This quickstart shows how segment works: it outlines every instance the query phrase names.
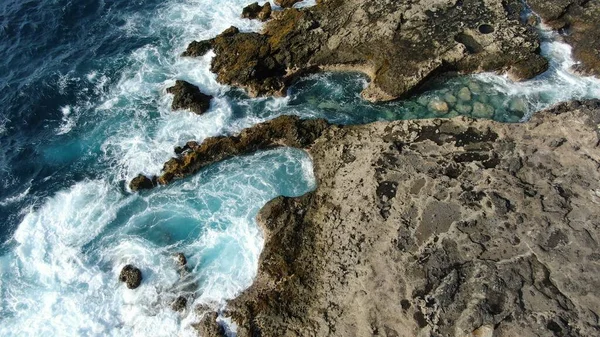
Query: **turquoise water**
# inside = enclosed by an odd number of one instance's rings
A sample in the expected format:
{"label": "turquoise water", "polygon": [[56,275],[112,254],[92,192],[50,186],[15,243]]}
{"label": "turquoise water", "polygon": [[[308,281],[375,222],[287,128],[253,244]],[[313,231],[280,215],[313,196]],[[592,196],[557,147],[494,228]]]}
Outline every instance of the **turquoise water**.
{"label": "turquoise water", "polygon": [[[76,3],[64,0],[38,1],[9,0],[0,5],[0,144],[0,254],[0,335],[13,336],[155,336],[192,335],[190,324],[198,320],[191,309],[179,315],[168,307],[176,296],[185,295],[191,305],[208,304],[217,309],[252,283],[263,241],[253,217],[267,201],[279,195],[298,196],[316,188],[310,158],[303,150],[280,149],[229,160],[211,167],[190,178],[145,193],[131,194],[126,183],[139,173],[158,174],[176,145],[217,135],[232,134],[257,123],[284,114],[326,118],[335,123],[358,124],[381,120],[446,117],[458,114],[457,106],[479,106],[488,117],[511,123],[528,119],[532,112],[562,100],[600,96],[598,80],[575,76],[567,70],[573,64],[569,48],[547,32],[543,50],[553,65],[548,72],[529,82],[513,83],[504,77],[488,74],[457,78],[432,84],[430,89],[415,99],[373,105],[360,99],[359,92],[368,82],[359,74],[313,74],[290,88],[288,97],[250,99],[240,91],[218,84],[208,69],[211,55],[192,60],[178,57],[191,40],[212,37],[233,24],[246,31],[259,30],[260,23],[238,18],[245,1],[183,0],[114,1],[88,0]],[[209,112],[202,116],[169,109],[172,98],[165,90],[177,79],[188,80],[215,97]],[[129,290],[116,280],[121,267],[130,262],[141,268],[145,279],[139,289]],[[182,278],[172,257],[178,251],[187,255],[191,271]],[[447,111],[432,111],[430,101],[446,102]],[[470,92],[468,101],[459,97],[466,89]]]}

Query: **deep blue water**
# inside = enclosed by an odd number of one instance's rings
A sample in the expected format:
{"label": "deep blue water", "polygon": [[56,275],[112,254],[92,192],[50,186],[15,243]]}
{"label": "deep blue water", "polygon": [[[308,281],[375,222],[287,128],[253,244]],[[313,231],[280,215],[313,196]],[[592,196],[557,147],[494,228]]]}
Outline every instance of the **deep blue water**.
{"label": "deep blue water", "polygon": [[[303,151],[290,149],[275,150],[230,160],[212,167],[191,178],[146,193],[130,194],[125,183],[139,173],[157,174],[177,144],[230,133],[282,114],[296,114],[307,118],[324,117],[335,123],[354,124],[385,120],[427,118],[471,113],[474,101],[488,106],[487,117],[506,122],[524,121],[534,111],[561,100],[600,96],[599,81],[575,76],[567,72],[572,63],[568,46],[554,41],[552,34],[546,33],[543,51],[553,64],[550,71],[531,81],[517,84],[492,74],[458,78],[434,84],[426,93],[408,100],[375,105],[362,101],[359,94],[367,80],[359,74],[322,74],[310,76],[291,87],[287,98],[248,99],[241,91],[217,84],[209,69],[210,55],[197,59],[183,59],[178,56],[191,40],[212,37],[233,24],[244,30],[257,30],[261,24],[238,18],[245,1],[186,0],[140,1],[52,0],[30,1],[5,0],[0,5],[0,248],[0,335],[54,336],[63,335],[157,335],[185,335],[196,318],[189,311],[182,316],[167,309],[174,297],[183,294],[195,303],[212,303],[217,307],[250,284],[263,241],[253,218],[263,204],[278,195],[298,196],[316,187],[309,157]],[[170,109],[171,97],[164,91],[177,79],[186,79],[216,97],[209,112],[202,116]],[[124,289],[115,278],[125,263],[136,263],[145,274],[144,284],[135,291]],[[191,274],[181,279],[172,260],[172,254],[181,251],[189,257]],[[427,106],[433,100],[449,101],[449,114],[438,115]],[[469,102],[457,100],[459,91],[467,87],[471,95]]]}

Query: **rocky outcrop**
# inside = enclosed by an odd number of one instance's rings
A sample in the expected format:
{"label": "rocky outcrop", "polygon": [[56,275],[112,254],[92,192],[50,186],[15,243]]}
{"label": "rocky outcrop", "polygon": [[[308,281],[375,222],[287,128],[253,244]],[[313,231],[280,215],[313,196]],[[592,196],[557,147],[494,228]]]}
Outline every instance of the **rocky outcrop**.
{"label": "rocky outcrop", "polygon": [[130,289],[136,289],[141,284],[142,278],[142,274],[140,270],[136,267],[132,265],[128,264],[123,267],[120,273],[119,278],[120,281],[126,283],[126,286]]}
{"label": "rocky outcrop", "polygon": [[156,185],[155,183],[155,179],[153,178],[154,179],[149,178],[142,174],[139,174],[139,175],[132,179],[130,183],[129,184],[129,188],[134,192],[141,190],[144,190],[151,189]]}
{"label": "rocky outcrop", "polygon": [[569,44],[573,46],[573,52],[576,59],[582,63],[577,66],[577,71],[586,75],[600,75],[600,26],[598,22],[600,19],[600,1],[596,0],[563,0],[555,1],[533,0],[528,0],[528,3],[535,12],[541,16],[545,23],[549,25],[554,29],[564,32],[564,38]]}
{"label": "rocky outcrop", "polygon": [[290,8],[292,7],[297,3],[301,2],[303,0],[277,0],[273,1],[279,6],[285,8]]}
{"label": "rocky outcrop", "polygon": [[186,298],[182,296],[178,296],[172,303],[171,306],[172,310],[178,312],[183,312],[186,308],[187,304],[187,300]]}
{"label": "rocky outcrop", "polygon": [[225,331],[223,327],[217,322],[218,314],[215,312],[206,312],[200,322],[196,324],[194,324],[194,328],[199,332],[200,336],[205,337],[225,337]]}
{"label": "rocky outcrop", "polygon": [[539,41],[533,28],[519,22],[519,12],[522,8],[520,0],[498,1],[470,0],[371,1],[355,0],[322,0],[312,7],[300,9],[286,9],[266,24],[263,33],[233,33],[222,34],[208,41],[192,43],[184,55],[198,55],[198,50],[208,50],[209,43],[216,53],[210,69],[216,73],[219,82],[245,88],[250,96],[283,95],[288,85],[302,74],[321,70],[360,71],[370,76],[371,82],[361,95],[372,102],[392,100],[409,94],[429,79],[444,73],[469,73],[485,71],[507,72],[515,79],[530,78],[547,69],[548,63],[539,53]]}
{"label": "rocky outcrop", "polygon": [[223,136],[207,138],[200,144],[193,141],[189,142],[183,147],[176,149],[179,155],[165,163],[162,173],[158,178],[158,183],[165,185],[176,179],[183,178],[192,174],[209,165],[235,156],[242,155],[282,146],[305,148],[313,143],[329,125],[325,120],[302,120],[296,116],[282,116],[242,131],[238,136]]}
{"label": "rocky outcrop", "polygon": [[228,304],[228,313],[238,325],[238,336],[496,336],[600,336],[598,321],[600,313],[600,257],[598,253],[600,217],[600,100],[565,104],[537,114],[526,124],[507,124],[465,118],[386,122],[357,126],[327,128],[310,148],[318,185],[315,191],[298,198],[279,197],[267,204],[259,213],[258,221],[265,234],[265,246],[260,258],[258,274],[252,286]]}
{"label": "rocky outcrop", "polygon": [[267,21],[271,17],[272,9],[270,3],[268,2],[261,6],[256,2],[245,7],[242,12],[242,18],[253,19],[257,19],[261,21]]}
{"label": "rocky outcrop", "polygon": [[181,80],[177,80],[174,86],[167,88],[167,92],[174,95],[173,101],[171,106],[173,110],[188,110],[198,114],[202,114],[210,108],[210,102],[213,97],[202,93],[198,87],[188,82]]}

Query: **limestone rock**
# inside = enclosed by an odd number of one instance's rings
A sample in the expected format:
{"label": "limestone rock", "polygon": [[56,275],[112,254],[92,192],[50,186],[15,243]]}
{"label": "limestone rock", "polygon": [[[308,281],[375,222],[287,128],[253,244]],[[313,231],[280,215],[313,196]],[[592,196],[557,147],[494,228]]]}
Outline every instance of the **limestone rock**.
{"label": "limestone rock", "polygon": [[476,102],[473,104],[472,115],[473,117],[490,119],[493,117],[494,113],[494,108],[491,106],[480,102]]}
{"label": "limestone rock", "polygon": [[167,92],[174,95],[172,106],[173,111],[182,109],[189,110],[197,114],[202,114],[210,108],[210,103],[212,96],[202,93],[198,87],[188,82],[181,80],[177,80],[175,85],[167,89]]}
{"label": "limestone rock", "polygon": [[261,6],[256,2],[245,7],[242,12],[242,18],[253,19],[258,19],[261,21],[267,21],[271,17],[272,9],[270,3],[268,2]]}
{"label": "limestone rock", "polygon": [[600,19],[600,1],[594,0],[590,1],[586,0],[561,0],[555,1],[533,0],[528,0],[527,2],[535,12],[541,16],[544,22],[555,29],[567,32],[564,36],[565,41],[572,45],[574,57],[582,63],[575,69],[585,75],[600,75],[600,27],[597,23]]}
{"label": "limestone rock", "polygon": [[142,274],[140,270],[136,267],[132,265],[128,264],[129,265],[124,266],[121,271],[119,277],[120,281],[125,283],[129,289],[136,289],[141,284],[142,278]]}
{"label": "limestone rock", "polygon": [[276,0],[273,2],[279,6],[285,8],[290,8],[297,3],[303,1],[301,0]]}
{"label": "limestone rock", "polygon": [[439,115],[444,115],[444,114],[448,113],[449,109],[448,103],[442,100],[436,98],[431,100],[428,105],[428,109],[432,112]]}
{"label": "limestone rock", "polygon": [[[515,67],[543,62],[539,54],[539,41],[533,28],[519,22],[518,12],[507,9],[513,6],[520,7],[519,0],[499,1],[467,0],[458,2],[449,0],[432,1],[428,0],[404,1],[322,0],[316,6],[300,9],[288,8],[266,24],[263,33],[224,33],[210,41],[216,55],[211,64],[211,70],[216,73],[219,82],[245,88],[250,96],[285,95],[287,87],[299,76],[311,72],[326,70],[362,71],[371,78],[370,84],[361,94],[370,101],[386,101],[409,95],[429,79],[448,72],[471,73],[485,71],[506,72]],[[520,77],[535,76],[537,71],[543,71],[543,64],[529,74],[521,70]]]}
{"label": "limestone rock", "polygon": [[468,87],[464,87],[459,90],[458,95],[459,99],[466,102],[470,101],[472,96],[471,97],[471,92],[469,88]]}
{"label": "limestone rock", "polygon": [[600,336],[597,319],[600,308],[600,257],[598,253],[600,208],[600,153],[599,149],[600,101],[566,103],[534,115],[528,123],[508,124],[465,118],[380,122],[362,126],[330,127],[310,147],[318,188],[298,198],[277,197],[259,211],[258,222],[264,232],[265,243],[254,284],[228,304],[228,315],[238,324],[238,336],[370,336],[376,334],[390,336],[493,336],[497,337],[570,336]]}
{"label": "limestone rock", "polygon": [[225,331],[223,327],[217,322],[218,314],[215,312],[207,312],[203,317],[199,323],[193,325],[195,329],[199,332],[201,337],[225,337]]}

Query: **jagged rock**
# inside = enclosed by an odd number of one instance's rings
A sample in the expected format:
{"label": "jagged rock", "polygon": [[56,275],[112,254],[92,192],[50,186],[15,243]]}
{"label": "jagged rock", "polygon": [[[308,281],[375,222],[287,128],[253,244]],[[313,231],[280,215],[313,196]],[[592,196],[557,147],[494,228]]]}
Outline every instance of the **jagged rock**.
{"label": "jagged rock", "polygon": [[565,41],[573,46],[573,51],[574,57],[582,63],[577,66],[577,70],[584,75],[600,75],[600,25],[597,24],[600,19],[600,1],[594,0],[562,0],[556,1],[534,0],[528,0],[527,2],[535,12],[541,16],[544,22],[555,29],[568,32],[564,36]]}
{"label": "jagged rock", "polygon": [[192,41],[188,46],[186,50],[186,51],[181,54],[182,57],[199,57],[203,56],[207,53],[212,49],[212,40],[204,40],[200,41]]}
{"label": "jagged rock", "polygon": [[223,327],[217,322],[218,315],[215,311],[206,313],[198,324],[194,324],[193,327],[199,332],[201,337],[225,337],[225,331]]}
{"label": "jagged rock", "polygon": [[200,144],[193,142],[188,142],[182,153],[177,157],[171,159],[164,164],[162,173],[158,178],[158,183],[165,185],[176,179],[180,179],[190,175],[209,165],[238,155],[242,155],[262,150],[285,146],[303,148],[309,146],[330,125],[323,119],[309,120],[302,120],[296,116],[281,116],[272,120],[258,124],[243,131],[238,136],[224,136],[207,138]]}
{"label": "jagged rock", "polygon": [[186,308],[187,303],[187,299],[185,297],[181,296],[180,296],[176,298],[171,305],[172,310],[174,311],[181,312],[185,310]]}
{"label": "jagged rock", "polygon": [[600,312],[600,257],[598,253],[600,208],[600,100],[563,104],[535,115],[525,124],[509,124],[465,118],[380,122],[362,126],[330,127],[310,147],[317,189],[299,198],[278,197],[262,208],[257,219],[264,232],[265,243],[254,284],[228,304],[228,314],[238,326],[237,336],[489,336],[501,337],[568,336],[599,336],[600,330],[597,319]]}
{"label": "jagged rock", "polygon": [[279,6],[285,8],[289,8],[293,7],[296,3],[303,1],[301,0],[277,0],[273,1]]}
{"label": "jagged rock", "polygon": [[253,19],[259,19],[260,21],[264,21],[268,20],[271,16],[272,10],[270,3],[268,2],[261,6],[256,2],[245,7],[242,12],[242,18]]}
{"label": "jagged rock", "polygon": [[[250,96],[284,95],[289,84],[304,73],[325,70],[343,70],[363,72],[372,78],[370,84],[362,93],[363,97],[372,101],[392,100],[409,94],[431,78],[447,72],[471,73],[485,71],[508,72],[519,78],[533,76],[547,68],[547,61],[539,55],[539,41],[533,28],[519,22],[519,13],[508,8],[521,5],[519,0],[499,1],[469,0],[460,1],[442,0],[399,1],[323,0],[313,7],[298,9],[287,9],[266,24],[263,33],[234,33],[222,34],[211,41],[216,55],[210,69],[216,73],[219,82],[245,88]],[[529,74],[524,70],[533,70]]]}
{"label": "jagged rock", "polygon": [[182,253],[177,253],[175,256],[176,261],[178,265],[178,266],[183,267],[187,265],[187,260],[184,254]]}
{"label": "jagged rock", "polygon": [[154,179],[149,178],[142,174],[140,174],[137,176],[130,182],[129,187],[132,191],[136,191],[148,189],[152,189],[155,185],[155,183]]}
{"label": "jagged rock", "polygon": [[202,93],[198,87],[188,82],[181,80],[177,80],[174,86],[167,88],[167,92],[174,95],[173,101],[171,106],[173,110],[178,110],[182,109],[189,110],[197,114],[202,114],[210,108],[210,103],[212,96]]}
{"label": "jagged rock", "polygon": [[136,289],[141,284],[142,278],[142,274],[140,270],[136,267],[132,265],[128,264],[129,265],[124,266],[121,271],[119,275],[119,280],[125,283],[129,289]]}

